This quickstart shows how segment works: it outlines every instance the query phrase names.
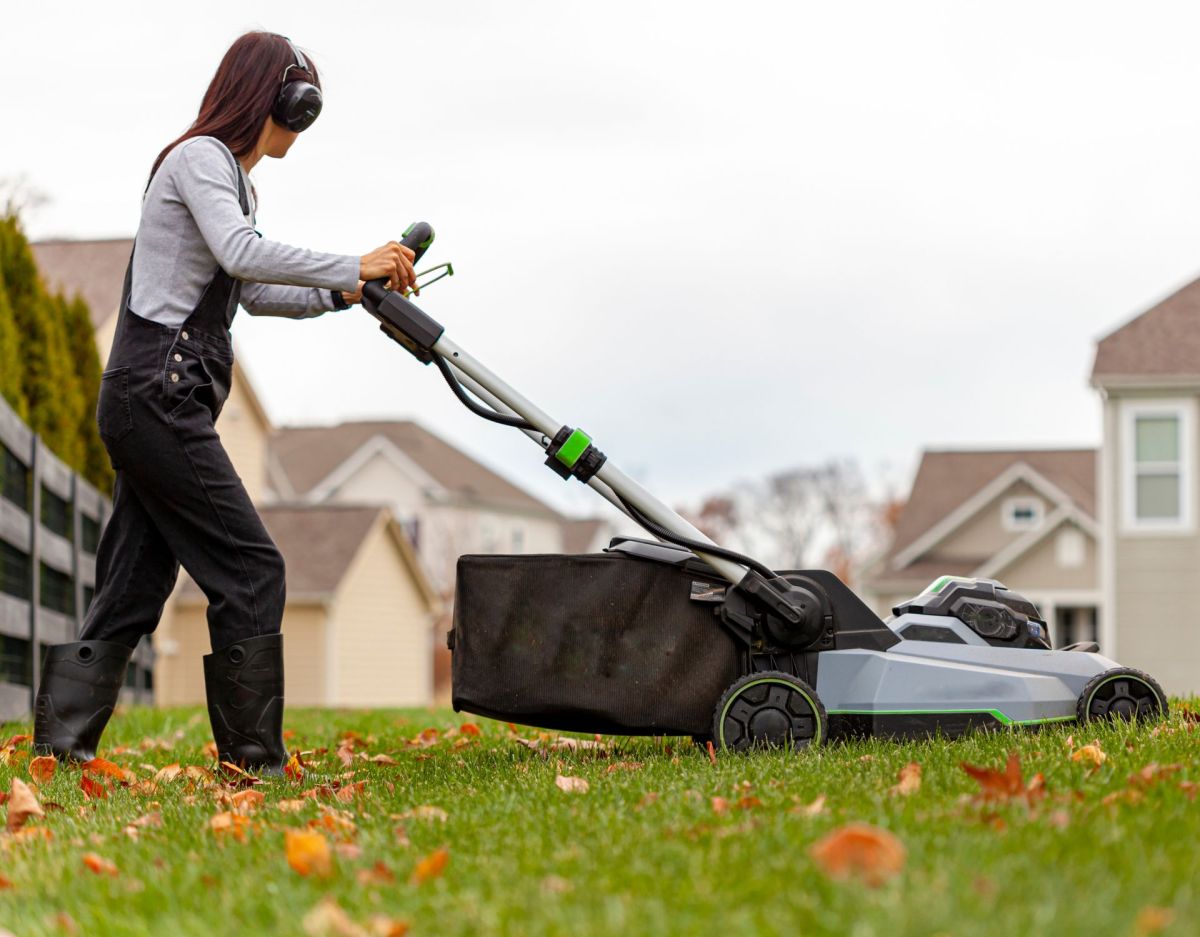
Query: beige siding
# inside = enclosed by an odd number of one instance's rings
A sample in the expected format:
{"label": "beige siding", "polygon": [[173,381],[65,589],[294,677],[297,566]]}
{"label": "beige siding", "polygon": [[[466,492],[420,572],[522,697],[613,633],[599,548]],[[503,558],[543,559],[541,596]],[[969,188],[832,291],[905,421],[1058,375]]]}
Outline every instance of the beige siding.
{"label": "beige siding", "polygon": [[264,423],[258,410],[250,399],[245,387],[246,377],[240,369],[235,369],[233,383],[229,397],[217,422],[217,428],[223,444],[252,501],[258,503],[262,502],[266,484],[266,471],[269,429]]}
{"label": "beige siding", "polygon": [[428,607],[383,515],[363,543],[339,589],[332,613],[331,704],[341,706],[382,706],[427,705],[432,702],[432,624]]}
{"label": "beige siding", "polygon": [[[1113,543],[1111,601],[1120,663],[1145,670],[1158,679],[1169,693],[1200,693],[1200,630],[1196,622],[1200,608],[1200,534],[1150,535],[1121,532],[1122,489],[1125,482],[1125,457],[1121,450],[1119,402],[1136,395],[1124,395],[1106,400],[1104,456],[1115,483],[1103,508],[1105,531]],[[1200,453],[1193,452],[1193,499],[1200,498]],[[1143,395],[1159,399],[1173,396],[1160,391]]]}
{"label": "beige siding", "polygon": [[[1071,522],[1064,522],[1044,537],[1039,543],[1008,566],[998,571],[995,577],[1015,591],[1022,593],[1068,591],[1094,591],[1099,590],[1097,546],[1092,536]],[[1057,540],[1061,534],[1072,531],[1084,537],[1084,563],[1077,567],[1067,567],[1059,564],[1057,554]]]}
{"label": "beige siding", "polygon": [[[211,652],[205,605],[190,601],[186,603],[174,603],[170,625],[169,654],[161,654],[166,638],[160,638],[160,655],[156,667],[156,702],[161,705],[188,705],[205,703],[205,695],[202,657]],[[322,606],[287,603],[283,621],[286,701],[288,706],[316,706],[326,704],[325,677],[327,656],[326,643],[326,611]]]}
{"label": "beige siding", "polygon": [[962,557],[983,560],[991,557],[1004,547],[1025,534],[1025,531],[1011,531],[1005,529],[1002,518],[1002,508],[1008,499],[1016,497],[1034,497],[1041,503],[1044,516],[1052,510],[1052,506],[1024,481],[1017,481],[1002,494],[987,505],[970,520],[943,541],[930,550],[926,556]]}

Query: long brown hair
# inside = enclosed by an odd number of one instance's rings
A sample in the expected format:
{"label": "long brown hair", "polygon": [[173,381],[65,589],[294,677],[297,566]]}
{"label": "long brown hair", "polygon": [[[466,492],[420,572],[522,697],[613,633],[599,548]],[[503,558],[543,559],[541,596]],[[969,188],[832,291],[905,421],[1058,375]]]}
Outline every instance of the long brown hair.
{"label": "long brown hair", "polygon": [[171,149],[183,141],[197,136],[211,136],[221,140],[238,159],[252,151],[282,85],[286,68],[286,81],[305,80],[321,87],[315,64],[306,52],[309,70],[296,66],[291,46],[283,36],[263,31],[253,31],[240,36],[225,53],[203,98],[198,115],[188,130],[161,151],[152,167],[151,178]]}

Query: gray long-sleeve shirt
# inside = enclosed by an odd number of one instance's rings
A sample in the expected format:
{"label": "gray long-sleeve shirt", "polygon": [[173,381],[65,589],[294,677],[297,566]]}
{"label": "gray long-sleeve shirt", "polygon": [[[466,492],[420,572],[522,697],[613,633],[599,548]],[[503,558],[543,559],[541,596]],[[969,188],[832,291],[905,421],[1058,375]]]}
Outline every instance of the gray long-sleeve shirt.
{"label": "gray long-sleeve shirt", "polygon": [[[361,262],[357,256],[317,252],[262,238],[254,231],[256,205],[248,178],[225,145],[213,137],[194,137],[174,147],[159,166],[144,197],[134,256],[130,306],[137,315],[177,329],[190,314],[219,267],[242,282],[241,305],[252,314],[301,318],[319,315],[334,308],[330,290],[355,291]],[[251,216],[243,216],[238,197],[237,173],[241,173],[250,199]]]}

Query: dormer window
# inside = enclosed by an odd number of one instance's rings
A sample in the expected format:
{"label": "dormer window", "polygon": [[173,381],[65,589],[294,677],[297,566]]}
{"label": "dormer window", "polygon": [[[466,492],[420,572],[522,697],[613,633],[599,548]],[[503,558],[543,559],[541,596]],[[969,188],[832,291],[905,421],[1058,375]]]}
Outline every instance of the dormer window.
{"label": "dormer window", "polygon": [[1004,500],[1002,507],[1002,518],[1004,528],[1009,531],[1020,532],[1035,530],[1041,526],[1044,516],[1044,510],[1042,500],[1034,497],[1015,497]]}

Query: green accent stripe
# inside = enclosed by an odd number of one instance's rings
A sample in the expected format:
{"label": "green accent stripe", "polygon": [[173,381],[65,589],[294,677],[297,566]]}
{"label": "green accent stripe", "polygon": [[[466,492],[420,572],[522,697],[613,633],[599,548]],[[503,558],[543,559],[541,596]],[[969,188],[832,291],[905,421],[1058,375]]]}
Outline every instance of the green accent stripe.
{"label": "green accent stripe", "polygon": [[1076,716],[1047,717],[1042,719],[1022,720],[1014,720],[999,710],[993,709],[916,710],[839,710],[829,709],[827,715],[926,715],[930,716],[954,714],[988,714],[1004,725],[1014,725],[1019,726],[1074,721]]}
{"label": "green accent stripe", "polygon": [[556,458],[569,468],[573,468],[576,462],[591,443],[591,439],[583,430],[575,429],[556,454]]}

